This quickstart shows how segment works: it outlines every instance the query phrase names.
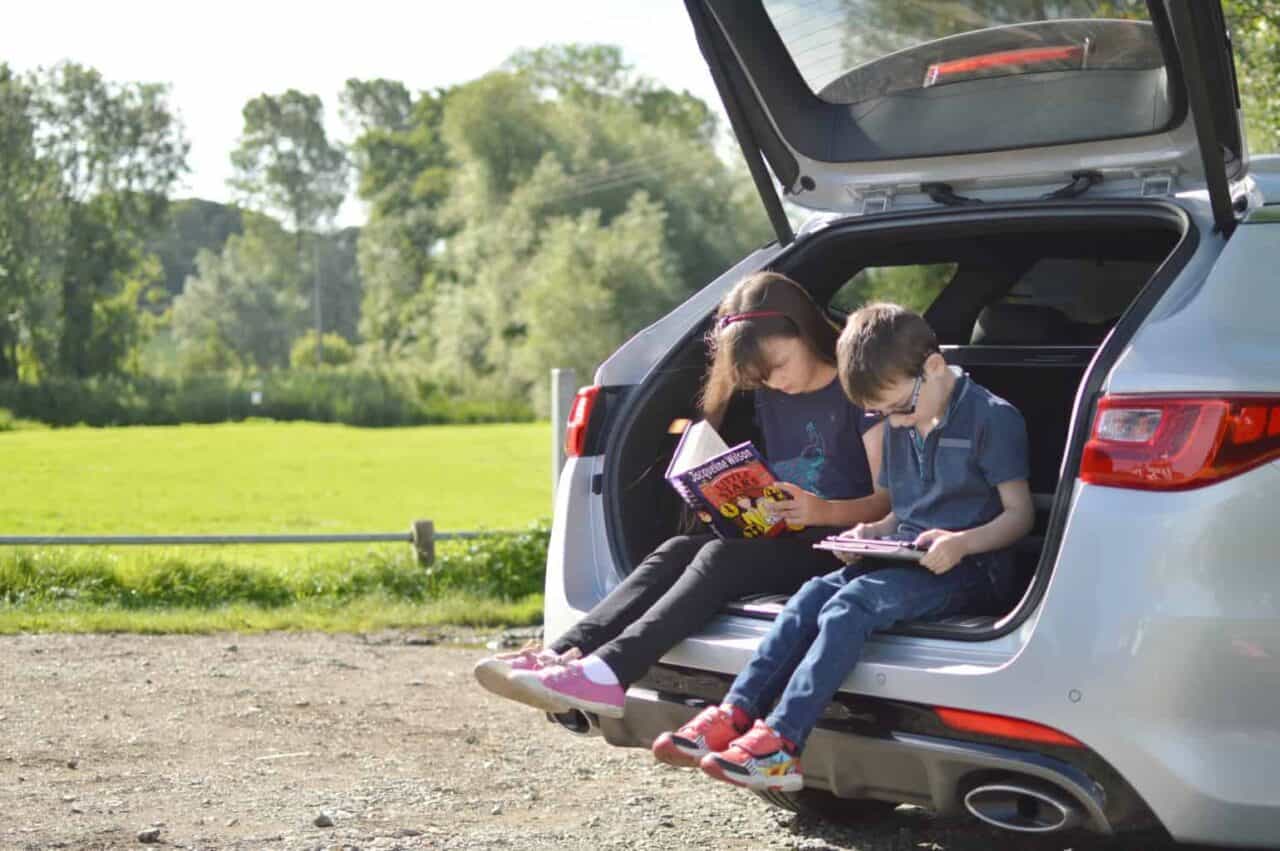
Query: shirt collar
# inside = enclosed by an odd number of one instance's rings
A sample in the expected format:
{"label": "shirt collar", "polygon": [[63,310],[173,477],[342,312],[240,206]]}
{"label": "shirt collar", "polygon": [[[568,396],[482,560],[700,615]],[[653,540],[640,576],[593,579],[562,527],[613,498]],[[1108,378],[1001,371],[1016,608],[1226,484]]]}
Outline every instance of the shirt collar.
{"label": "shirt collar", "polygon": [[956,379],[947,407],[934,430],[940,429],[947,424],[968,390],[971,382],[968,376],[961,367],[949,364],[948,368]]}

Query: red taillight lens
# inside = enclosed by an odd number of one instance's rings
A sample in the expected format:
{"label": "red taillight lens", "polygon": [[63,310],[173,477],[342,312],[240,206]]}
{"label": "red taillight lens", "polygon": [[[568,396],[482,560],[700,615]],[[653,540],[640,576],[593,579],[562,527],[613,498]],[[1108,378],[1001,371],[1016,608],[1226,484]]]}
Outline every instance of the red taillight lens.
{"label": "red taillight lens", "polygon": [[580,389],[575,396],[569,414],[564,441],[564,448],[566,456],[573,457],[580,457],[584,450],[590,415],[600,388],[596,385]]}
{"label": "red taillight lens", "polygon": [[1073,747],[1085,747],[1082,743],[1071,736],[1049,727],[1014,718],[971,711],[938,707],[933,709],[945,726],[958,730],[1009,739]]}
{"label": "red taillight lens", "polygon": [[1079,477],[1083,481],[1097,485],[1152,490],[1183,490],[1207,485],[1246,471],[1280,457],[1280,399],[1253,397],[1173,397],[1105,397],[1099,403],[1090,438],[1084,449]]}

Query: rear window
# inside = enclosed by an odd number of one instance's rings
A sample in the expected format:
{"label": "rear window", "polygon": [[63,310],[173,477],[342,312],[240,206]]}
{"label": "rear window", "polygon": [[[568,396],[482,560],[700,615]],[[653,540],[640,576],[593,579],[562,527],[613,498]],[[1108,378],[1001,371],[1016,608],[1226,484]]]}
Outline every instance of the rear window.
{"label": "rear window", "polygon": [[997,3],[963,0],[764,0],[765,9],[802,77],[817,96],[830,103],[854,104],[901,92],[932,89],[981,80],[1037,74],[1077,75],[1130,72],[1130,85],[1151,86],[1152,72],[1163,72],[1164,59],[1143,0],[1009,0]]}
{"label": "rear window", "polygon": [[922,314],[955,275],[958,266],[953,263],[933,264],[871,267],[862,269],[838,289],[828,303],[829,310],[842,319],[865,304],[880,301],[896,303]]}
{"label": "rear window", "polygon": [[1014,286],[1003,299],[1003,303],[1046,308],[1058,311],[1070,322],[1112,325],[1134,299],[1153,273],[1153,263],[1146,261],[1087,260],[1047,258],[1036,263]]}

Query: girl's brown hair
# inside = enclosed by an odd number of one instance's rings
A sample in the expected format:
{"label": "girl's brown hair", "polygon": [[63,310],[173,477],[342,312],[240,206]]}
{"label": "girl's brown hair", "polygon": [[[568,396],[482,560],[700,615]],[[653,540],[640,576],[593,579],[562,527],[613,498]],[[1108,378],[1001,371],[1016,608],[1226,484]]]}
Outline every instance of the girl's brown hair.
{"label": "girl's brown hair", "polygon": [[733,392],[741,390],[753,390],[763,386],[771,367],[764,355],[762,341],[771,337],[798,338],[804,341],[817,359],[834,366],[839,328],[823,312],[804,288],[782,274],[767,271],[753,274],[738,283],[717,309],[715,323],[706,338],[711,361],[701,400],[702,415],[714,427],[720,427]]}

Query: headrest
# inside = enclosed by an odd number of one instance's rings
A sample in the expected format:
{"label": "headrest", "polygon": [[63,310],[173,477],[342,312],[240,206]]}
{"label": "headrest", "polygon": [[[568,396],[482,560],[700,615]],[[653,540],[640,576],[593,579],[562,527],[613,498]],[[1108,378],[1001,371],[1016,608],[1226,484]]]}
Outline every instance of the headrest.
{"label": "headrest", "polygon": [[1066,316],[1055,308],[1039,305],[1027,305],[1007,303],[990,304],[982,310],[973,328],[970,343],[974,345],[1035,345],[1070,344],[1074,336],[1071,325]]}

